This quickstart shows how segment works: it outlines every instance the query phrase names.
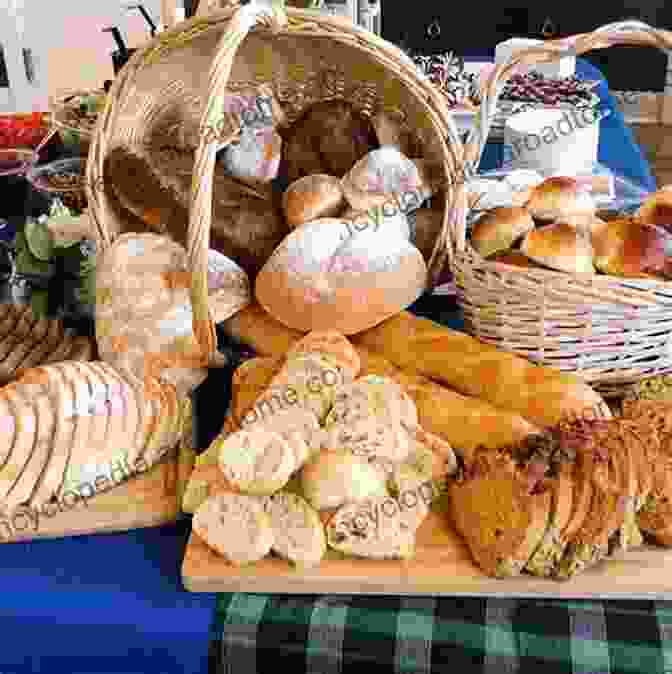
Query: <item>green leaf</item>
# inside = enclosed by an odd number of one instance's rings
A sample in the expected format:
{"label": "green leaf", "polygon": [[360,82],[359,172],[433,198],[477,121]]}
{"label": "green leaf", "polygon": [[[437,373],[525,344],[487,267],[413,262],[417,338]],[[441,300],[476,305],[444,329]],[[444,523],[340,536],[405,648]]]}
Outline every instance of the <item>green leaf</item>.
{"label": "green leaf", "polygon": [[38,221],[32,220],[27,220],[24,229],[24,236],[28,247],[33,256],[39,260],[47,262],[52,258],[53,252],[53,239],[51,233],[46,225]]}
{"label": "green leaf", "polygon": [[16,272],[22,274],[38,274],[47,275],[51,270],[51,263],[40,260],[33,256],[25,244],[20,247],[17,246],[16,259]]}
{"label": "green leaf", "polygon": [[48,291],[41,289],[33,289],[31,295],[31,308],[35,317],[39,319],[48,318]]}

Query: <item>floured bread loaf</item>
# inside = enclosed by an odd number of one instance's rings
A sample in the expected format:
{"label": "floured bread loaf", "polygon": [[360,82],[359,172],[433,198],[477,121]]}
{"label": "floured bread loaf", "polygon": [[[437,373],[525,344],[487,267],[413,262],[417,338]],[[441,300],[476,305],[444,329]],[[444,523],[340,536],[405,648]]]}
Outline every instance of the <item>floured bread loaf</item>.
{"label": "floured bread loaf", "polygon": [[[96,337],[101,358],[123,371],[131,373],[141,379],[159,377],[176,385],[183,395],[199,385],[206,378],[209,355],[203,345],[198,343],[194,334],[190,291],[191,275],[187,268],[186,250],[167,237],[151,234],[123,234],[99,259],[97,271]],[[232,261],[215,256],[209,275],[215,286],[212,292],[218,320],[237,311],[249,301],[249,289],[244,273]],[[214,342],[214,327],[211,322],[210,331]]]}
{"label": "floured bread loaf", "polygon": [[400,237],[391,237],[371,229],[353,234],[345,221],[325,218],[308,223],[294,230],[275,251],[256,279],[255,294],[258,301],[274,318],[290,328],[302,331],[334,329],[346,335],[363,331],[394,315],[414,302],[424,292],[427,281],[427,269],[421,254],[412,244]]}
{"label": "floured bread loaf", "polygon": [[270,518],[264,510],[263,501],[250,496],[224,493],[208,498],[194,514],[192,525],[194,531],[206,544],[233,564],[240,566],[260,560],[269,553],[274,542],[274,536]]}

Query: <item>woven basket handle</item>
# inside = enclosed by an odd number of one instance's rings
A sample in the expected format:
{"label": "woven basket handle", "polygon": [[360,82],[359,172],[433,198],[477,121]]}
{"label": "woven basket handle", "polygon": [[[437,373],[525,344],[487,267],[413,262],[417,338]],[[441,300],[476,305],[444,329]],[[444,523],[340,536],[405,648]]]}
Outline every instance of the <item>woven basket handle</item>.
{"label": "woven basket handle", "polygon": [[[590,33],[580,34],[567,38],[545,42],[543,46],[517,51],[493,70],[483,91],[483,100],[476,118],[475,128],[470,132],[464,147],[464,175],[469,176],[476,173],[496,110],[497,101],[504,85],[516,71],[518,65],[530,66],[542,63],[551,63],[563,57],[580,55],[593,50],[606,48],[617,45],[647,46],[656,47],[667,52],[672,49],[672,32],[657,29],[638,21],[622,21],[606,25]],[[454,243],[458,250],[464,250],[466,242],[466,228],[458,226],[454,236]]]}
{"label": "woven basket handle", "polygon": [[199,343],[204,346],[208,343],[210,354],[215,348],[209,326],[207,272],[210,229],[212,219],[213,181],[217,149],[222,141],[222,137],[205,131],[220,128],[224,107],[225,91],[237,51],[247,35],[256,25],[277,34],[287,23],[286,12],[277,4],[261,4],[254,0],[249,4],[235,10],[218,45],[209,76],[208,95],[206,106],[200,123],[200,141],[195,156],[190,204],[190,214],[187,245],[189,268],[193,274],[192,288],[193,322],[194,333]]}

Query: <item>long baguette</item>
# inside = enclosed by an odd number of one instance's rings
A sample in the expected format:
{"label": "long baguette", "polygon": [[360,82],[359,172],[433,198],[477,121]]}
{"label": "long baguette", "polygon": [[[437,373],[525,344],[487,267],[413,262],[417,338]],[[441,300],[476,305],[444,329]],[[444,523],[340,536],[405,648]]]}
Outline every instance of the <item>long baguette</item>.
{"label": "long baguette", "polygon": [[[424,429],[448,442],[459,453],[467,460],[479,444],[490,449],[518,443],[538,429],[520,416],[497,408],[486,402],[455,393],[425,378],[401,371],[380,355],[359,346],[358,351],[361,363],[359,376],[374,375],[390,377],[403,386],[415,403],[418,411],[419,422]],[[254,359],[245,363],[243,372],[234,377],[233,394],[236,403],[233,409],[234,418],[238,423],[267,387],[282,365],[285,344],[292,339],[291,330],[281,327],[267,314],[258,318],[256,322],[245,322],[246,328],[237,330],[236,338],[256,349],[259,348],[266,357]],[[274,335],[270,339],[264,335]]]}
{"label": "long baguette", "polygon": [[451,330],[427,319],[419,318],[408,312],[402,313],[365,332],[351,338],[352,343],[380,353],[401,369],[433,379],[463,394],[487,401],[499,408],[514,411],[539,427],[552,426],[570,415],[580,415],[589,410],[611,419],[611,412],[602,398],[584,382],[576,376],[538,365],[479,341],[463,333]]}

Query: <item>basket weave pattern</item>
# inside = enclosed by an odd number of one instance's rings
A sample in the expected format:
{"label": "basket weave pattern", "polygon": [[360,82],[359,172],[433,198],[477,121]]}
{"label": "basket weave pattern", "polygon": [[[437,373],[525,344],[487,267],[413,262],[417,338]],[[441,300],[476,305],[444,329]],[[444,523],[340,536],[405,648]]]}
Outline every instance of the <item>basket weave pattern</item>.
{"label": "basket weave pattern", "polygon": [[[451,220],[452,268],[467,329],[473,336],[539,363],[577,374],[606,396],[621,394],[626,386],[647,377],[672,371],[672,283],[619,278],[604,275],[576,276],[555,271],[519,269],[484,260],[467,241],[466,211]],[[551,62],[565,55],[577,55],[619,44],[651,46],[666,50],[672,49],[672,33],[656,29],[639,22],[628,21],[610,24],[590,33],[545,43],[543,47],[521,51],[496,68],[488,80],[477,124],[465,143],[465,168],[478,166],[495,112],[499,93],[517,66]]]}

